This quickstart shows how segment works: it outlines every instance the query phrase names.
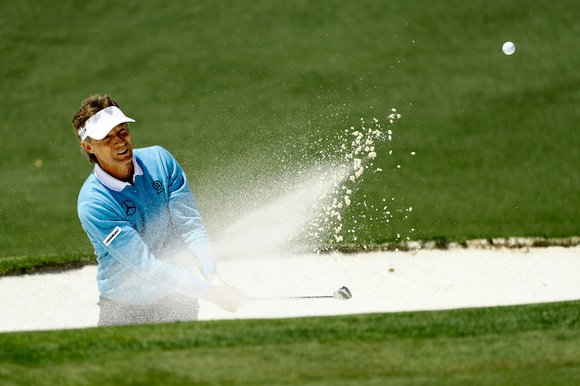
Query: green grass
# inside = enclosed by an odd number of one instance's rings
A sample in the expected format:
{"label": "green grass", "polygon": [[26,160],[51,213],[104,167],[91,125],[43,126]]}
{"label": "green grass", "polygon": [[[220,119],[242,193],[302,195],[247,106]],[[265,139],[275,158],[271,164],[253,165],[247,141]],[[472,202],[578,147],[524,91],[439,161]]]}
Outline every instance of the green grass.
{"label": "green grass", "polygon": [[67,270],[81,267],[85,265],[96,264],[96,258],[88,256],[84,255],[69,255],[47,256],[34,256],[12,257],[3,257],[0,261],[0,276],[19,275],[23,274],[44,273],[51,271]]}
{"label": "green grass", "polygon": [[0,374],[3,385],[70,385],[97,384],[101,385],[174,384],[255,385],[362,385],[471,384],[500,385],[511,384],[544,385],[577,384],[580,380],[580,301],[526,306],[391,314],[376,314],[340,317],[206,322],[106,328],[61,331],[0,334]]}
{"label": "green grass", "polygon": [[[574,0],[549,2],[425,1],[333,1],[171,2],[161,7],[154,0],[122,5],[109,1],[91,3],[69,0],[39,4],[28,0],[1,3],[0,90],[3,96],[0,129],[0,257],[90,255],[92,249],[76,218],[76,196],[91,167],[81,156],[69,123],[83,98],[94,93],[111,93],[137,122],[133,128],[136,146],[160,144],[172,151],[185,167],[212,236],[233,216],[225,208],[232,208],[248,188],[273,176],[287,175],[317,161],[320,150],[335,147],[337,133],[374,116],[383,119],[394,106],[404,116],[396,126],[393,144],[383,144],[376,164],[385,172],[367,177],[353,197],[354,204],[343,213],[346,228],[357,228],[358,243],[394,241],[397,233],[421,240],[514,236],[566,237],[579,235],[580,141],[576,126],[580,118],[580,56],[575,49],[580,31],[580,10]],[[398,215],[389,223],[369,219],[372,214],[362,203],[380,208],[383,198],[396,197],[394,209],[415,208],[409,218]],[[509,58],[501,53],[501,44],[508,39],[516,43],[516,53]]]}

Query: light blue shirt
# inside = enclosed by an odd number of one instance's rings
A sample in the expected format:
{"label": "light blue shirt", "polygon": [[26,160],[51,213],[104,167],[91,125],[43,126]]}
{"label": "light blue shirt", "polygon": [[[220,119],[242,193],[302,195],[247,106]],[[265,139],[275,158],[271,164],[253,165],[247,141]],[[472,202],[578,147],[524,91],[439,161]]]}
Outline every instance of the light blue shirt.
{"label": "light blue shirt", "polygon": [[94,247],[98,263],[97,283],[100,295],[105,298],[133,305],[149,304],[173,292],[179,293],[187,296],[209,298],[210,283],[191,266],[195,262],[204,275],[215,271],[215,262],[207,235],[183,170],[171,153],[158,146],[146,148],[133,150],[134,176],[133,184],[120,181],[109,175],[97,164],[81,189],[78,199],[78,213],[82,226]]}

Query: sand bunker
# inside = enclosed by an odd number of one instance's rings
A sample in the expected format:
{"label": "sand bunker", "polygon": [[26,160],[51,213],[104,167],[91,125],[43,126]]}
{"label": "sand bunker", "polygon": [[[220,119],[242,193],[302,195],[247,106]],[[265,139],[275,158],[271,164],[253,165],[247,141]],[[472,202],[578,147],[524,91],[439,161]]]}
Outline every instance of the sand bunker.
{"label": "sand bunker", "polygon": [[[200,320],[248,318],[270,318],[444,309],[537,303],[580,299],[580,247],[567,248],[552,247],[526,250],[501,249],[497,250],[458,249],[446,251],[426,250],[415,252],[379,252],[352,254],[301,255],[286,257],[271,257],[219,261],[218,267],[223,278],[252,296],[328,295],[345,284],[352,291],[353,297],[349,302],[332,299],[314,300],[279,300],[250,302],[237,313],[231,314],[207,302],[201,302]],[[96,326],[98,316],[96,279],[96,266],[87,266],[82,269],[55,274],[44,274],[0,278],[0,331],[37,330],[87,327]]]}

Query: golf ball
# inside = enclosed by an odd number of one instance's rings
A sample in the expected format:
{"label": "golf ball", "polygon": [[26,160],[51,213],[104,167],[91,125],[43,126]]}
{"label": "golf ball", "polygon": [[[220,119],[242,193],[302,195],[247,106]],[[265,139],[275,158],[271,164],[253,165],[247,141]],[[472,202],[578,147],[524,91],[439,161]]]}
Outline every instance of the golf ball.
{"label": "golf ball", "polygon": [[515,51],[515,46],[513,42],[508,42],[510,41],[503,43],[502,49],[505,55],[512,55]]}

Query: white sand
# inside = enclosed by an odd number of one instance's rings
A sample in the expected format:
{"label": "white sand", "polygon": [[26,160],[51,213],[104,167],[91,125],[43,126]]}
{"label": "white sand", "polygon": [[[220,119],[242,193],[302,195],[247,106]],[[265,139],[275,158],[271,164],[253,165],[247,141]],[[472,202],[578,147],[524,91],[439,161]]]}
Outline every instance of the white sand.
{"label": "white sand", "polygon": [[[207,302],[201,302],[200,320],[246,318],[268,318],[347,314],[412,310],[428,310],[550,302],[580,299],[580,247],[568,248],[552,247],[527,250],[493,250],[459,249],[447,251],[381,252],[347,255],[335,254],[219,261],[219,270],[223,278],[242,289],[250,296],[329,295],[344,284],[352,291],[353,297],[349,302],[331,299],[319,300],[279,300],[250,302],[236,314],[230,314]],[[87,327],[96,326],[98,317],[96,276],[96,266],[88,266],[81,269],[62,273],[0,278],[0,331],[35,330]]]}

